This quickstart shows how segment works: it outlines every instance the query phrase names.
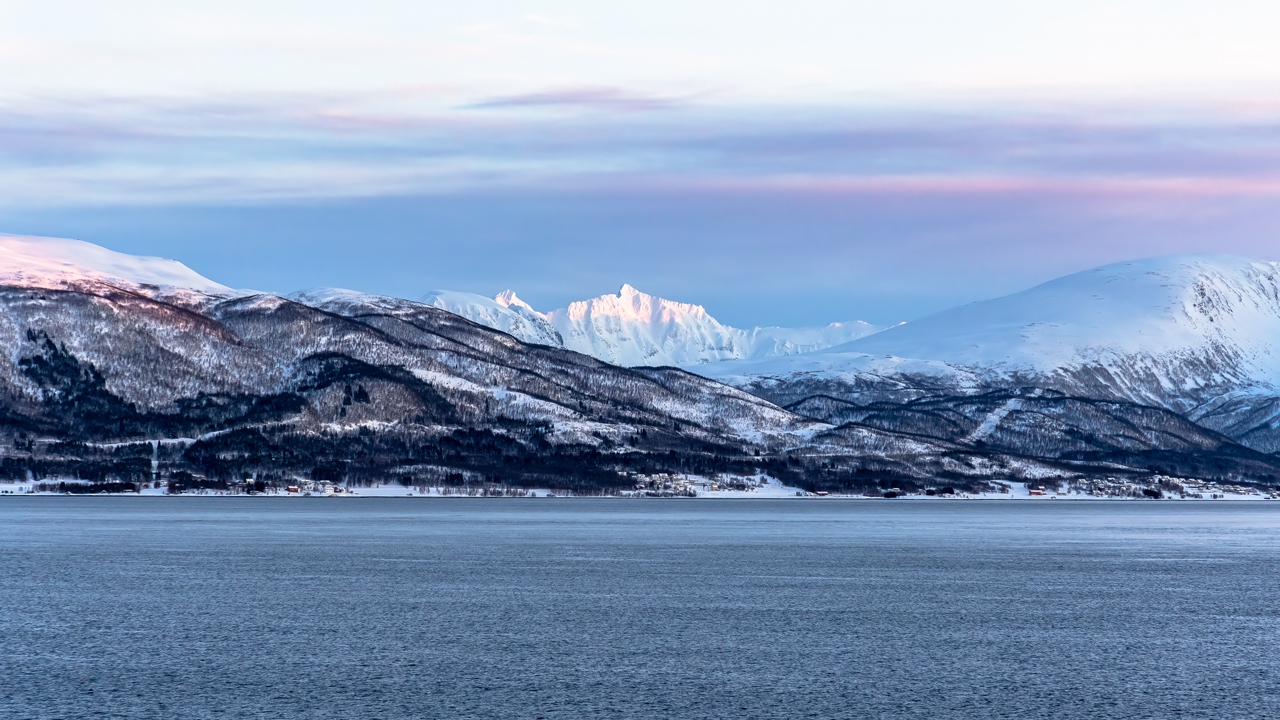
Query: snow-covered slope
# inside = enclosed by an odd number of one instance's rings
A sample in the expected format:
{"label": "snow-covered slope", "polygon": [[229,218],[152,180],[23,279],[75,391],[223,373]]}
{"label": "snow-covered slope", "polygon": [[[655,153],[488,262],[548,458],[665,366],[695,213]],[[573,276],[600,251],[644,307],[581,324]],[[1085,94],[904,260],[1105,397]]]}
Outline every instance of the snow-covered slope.
{"label": "snow-covered slope", "polygon": [[160,290],[189,290],[213,296],[229,296],[237,294],[234,290],[197,274],[178,261],[119,253],[80,240],[10,235],[0,235],[0,283],[11,286],[57,289],[92,280],[130,288],[150,286]]}
{"label": "snow-covered slope", "polygon": [[510,334],[524,342],[561,347],[565,346],[563,340],[548,319],[515,296],[509,289],[494,299],[471,293],[437,290],[422,296],[421,302],[462,316],[472,321]]}
{"label": "snow-covered slope", "polygon": [[1173,409],[1237,436],[1251,430],[1232,426],[1248,410],[1251,423],[1269,423],[1280,417],[1276,410],[1257,418],[1257,399],[1280,396],[1280,265],[1227,256],[1181,256],[1118,263],[1067,276],[1013,295],[963,306],[810,355],[748,363],[725,363],[703,369],[704,374],[756,391],[784,405],[820,393],[862,402],[885,398],[887,392],[906,397],[935,392],[970,392],[1001,387],[1028,386],[1048,387],[1079,396],[1121,399]]}
{"label": "snow-covered slope", "polygon": [[[508,291],[494,301],[478,294],[441,290],[429,292],[418,301],[414,301],[339,288],[316,288],[290,294],[288,298],[307,305],[346,315],[371,309],[396,315],[415,312],[423,306],[438,308],[463,317],[478,324],[504,332],[526,343],[563,347],[564,343],[554,328],[544,316],[535,312]],[[510,309],[503,301],[504,297],[512,302]]]}
{"label": "snow-covered slope", "polygon": [[757,358],[793,355],[811,353],[838,345],[882,331],[885,328],[860,321],[830,323],[826,326],[793,328],[771,327],[758,327],[745,331],[752,349],[749,357]]}
{"label": "snow-covered slope", "polygon": [[1157,258],[1114,264],[1070,275],[1006,297],[962,306],[832,349],[836,352],[847,351],[944,361],[956,365],[1043,373],[1134,358],[1199,359],[1236,367],[1255,380],[1273,381],[1280,377],[1280,266],[1225,255]]}
{"label": "snow-covered slope", "polygon": [[708,314],[702,306],[676,302],[645,294],[626,284],[617,295],[607,295],[570,304],[567,308],[540,314],[508,289],[491,300],[475,294],[437,290],[423,297],[422,301],[462,316],[480,324],[507,332],[523,341],[557,346],[580,352],[614,364],[628,366],[694,366],[726,360],[793,355],[825,348],[876,332],[881,328],[858,321],[811,328],[758,328],[743,330],[724,325]]}

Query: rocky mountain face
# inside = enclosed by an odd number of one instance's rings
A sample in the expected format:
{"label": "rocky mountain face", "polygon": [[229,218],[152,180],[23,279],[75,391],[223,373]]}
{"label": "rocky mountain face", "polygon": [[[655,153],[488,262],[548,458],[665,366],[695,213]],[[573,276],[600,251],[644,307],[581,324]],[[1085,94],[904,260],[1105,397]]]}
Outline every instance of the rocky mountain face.
{"label": "rocky mountain face", "polygon": [[[245,478],[285,484],[300,478],[342,481],[564,488],[574,492],[613,492],[634,487],[635,476],[668,473],[745,477],[767,474],[807,489],[876,492],[947,485],[976,488],[998,481],[1056,482],[1080,477],[1119,476],[1141,479],[1176,474],[1270,485],[1280,476],[1280,460],[1252,446],[1252,436],[1211,428],[1180,408],[1117,392],[1080,394],[1081,384],[1011,384],[1024,370],[1008,373],[996,388],[988,368],[938,361],[899,361],[848,350],[796,356],[828,363],[825,370],[755,377],[734,387],[672,367],[622,367],[549,343],[529,343],[441,308],[434,303],[339,291],[319,291],[287,297],[225,288],[172,261],[124,256],[82,242],[0,237],[0,433],[0,476],[82,479],[110,482],[167,481],[187,488]],[[1255,403],[1248,425],[1273,410]],[[531,318],[525,331],[546,334]],[[519,306],[511,295],[494,307]]]}

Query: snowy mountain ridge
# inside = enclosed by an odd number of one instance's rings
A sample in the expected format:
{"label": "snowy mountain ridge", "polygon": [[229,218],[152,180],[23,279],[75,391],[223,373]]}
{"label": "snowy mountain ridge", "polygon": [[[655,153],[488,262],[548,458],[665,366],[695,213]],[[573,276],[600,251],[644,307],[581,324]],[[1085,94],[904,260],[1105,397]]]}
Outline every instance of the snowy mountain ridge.
{"label": "snowy mountain ridge", "polygon": [[203,277],[176,260],[129,255],[78,240],[11,235],[0,235],[0,283],[13,286],[59,289],[83,283],[97,281],[134,289],[153,288],[157,291],[191,291],[211,296],[228,297],[242,293]]}
{"label": "snowy mountain ridge", "polygon": [[453,312],[480,324],[507,332],[526,342],[556,346],[587,354],[609,363],[626,366],[682,366],[692,368],[713,362],[791,355],[822,349],[879,331],[879,327],[861,321],[834,323],[824,327],[804,328],[757,327],[747,331],[721,324],[700,305],[681,303],[646,294],[627,284],[615,295],[605,295],[545,313],[538,312],[508,289],[491,300],[480,295],[448,291],[434,291],[422,297],[422,302]]}
{"label": "snowy mountain ridge", "polygon": [[[1120,399],[1174,410],[1234,436],[1250,433],[1274,434],[1280,407],[1262,413],[1259,409],[1280,395],[1280,264],[1227,256],[1174,256],[1117,263],[1069,275],[1011,295],[958,307],[867,337],[803,356],[721,364],[700,369],[706,375],[753,391],[786,406],[820,393],[854,402],[907,398],[929,392],[965,393],[1023,386],[1052,388],[1076,396]],[[1263,444],[1280,447],[1280,436]]]}
{"label": "snowy mountain ridge", "polygon": [[1156,258],[1118,263],[1062,277],[1013,295],[954,308],[882,334],[833,349],[939,360],[962,366],[1047,373],[1068,367],[1100,363],[1137,356],[1158,357],[1187,352],[1227,352],[1249,368],[1250,377],[1273,382],[1280,378],[1280,265],[1227,256],[1187,256]]}

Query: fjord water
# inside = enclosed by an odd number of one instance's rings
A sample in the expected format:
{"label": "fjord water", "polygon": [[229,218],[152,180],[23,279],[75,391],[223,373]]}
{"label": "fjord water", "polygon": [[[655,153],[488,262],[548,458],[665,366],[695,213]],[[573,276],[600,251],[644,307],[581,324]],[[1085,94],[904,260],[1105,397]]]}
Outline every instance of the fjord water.
{"label": "fjord water", "polygon": [[518,500],[11,497],[0,501],[0,715],[6,718],[1137,718],[1256,718],[1280,716],[1280,507],[1262,503],[1089,502]]}

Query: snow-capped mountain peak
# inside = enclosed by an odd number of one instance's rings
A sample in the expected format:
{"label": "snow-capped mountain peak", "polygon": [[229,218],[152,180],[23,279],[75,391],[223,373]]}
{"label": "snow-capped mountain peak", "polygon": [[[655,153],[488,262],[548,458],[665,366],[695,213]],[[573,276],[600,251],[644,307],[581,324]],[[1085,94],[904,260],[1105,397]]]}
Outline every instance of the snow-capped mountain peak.
{"label": "snow-capped mountain peak", "polygon": [[545,315],[562,335],[568,348],[589,354],[610,363],[630,366],[691,364],[739,357],[744,350],[745,333],[723,325],[710,316],[701,306],[675,302],[645,294],[627,283],[618,293],[572,303],[565,309],[550,312]]}
{"label": "snow-capped mountain peak", "polygon": [[834,323],[818,328],[755,328],[743,331],[720,323],[700,305],[672,301],[643,292],[629,284],[623,284],[618,293],[575,302],[562,309],[541,313],[519,298],[513,290],[505,290],[491,300],[478,295],[446,291],[430,292],[423,301],[493,328],[499,329],[527,342],[554,345],[590,355],[610,363],[631,366],[677,365],[695,366],[718,361],[794,354],[829,347],[881,329],[863,322]]}
{"label": "snow-capped mountain peak", "polygon": [[0,235],[0,283],[28,287],[63,288],[87,281],[97,281],[127,287],[149,286],[167,290],[188,290],[209,295],[223,296],[237,294],[234,290],[202,276],[175,260],[123,254],[90,243],[71,239],[10,235]]}
{"label": "snow-capped mountain peak", "polygon": [[800,357],[727,364],[710,368],[708,374],[738,386],[760,389],[768,399],[786,405],[817,395],[863,404],[884,399],[908,399],[924,393],[964,393],[1034,386],[1081,397],[1108,398],[1167,408],[1234,437],[1253,437],[1254,446],[1272,452],[1280,445],[1280,297],[1280,264],[1229,256],[1201,255],[1152,258],[1116,263],[1059,278],[1017,293],[954,308],[880,333]]}
{"label": "snow-capped mountain peak", "polygon": [[1174,256],[1123,262],[1069,275],[1006,297],[969,304],[834,349],[944,361],[965,366],[1002,367],[1042,372],[1136,356],[1153,357],[1171,354],[1229,352],[1273,376],[1280,335],[1280,265],[1227,256]]}
{"label": "snow-capped mountain peak", "polygon": [[421,297],[421,302],[449,311],[482,325],[503,331],[524,342],[559,347],[563,347],[564,343],[555,329],[547,319],[518,298],[513,291],[508,290],[491,299],[478,294],[444,290],[434,290]]}
{"label": "snow-capped mountain peak", "polygon": [[563,315],[572,323],[588,322],[590,318],[616,318],[620,321],[629,323],[666,324],[692,321],[710,323],[718,327],[724,327],[712,318],[702,306],[675,302],[644,293],[625,283],[616,295],[604,295],[593,299],[571,303],[566,309],[552,312],[549,316]]}
{"label": "snow-capped mountain peak", "polygon": [[513,290],[507,289],[495,296],[494,301],[501,306],[509,308],[515,307],[524,309],[530,312],[537,313],[530,305],[519,298]]}

